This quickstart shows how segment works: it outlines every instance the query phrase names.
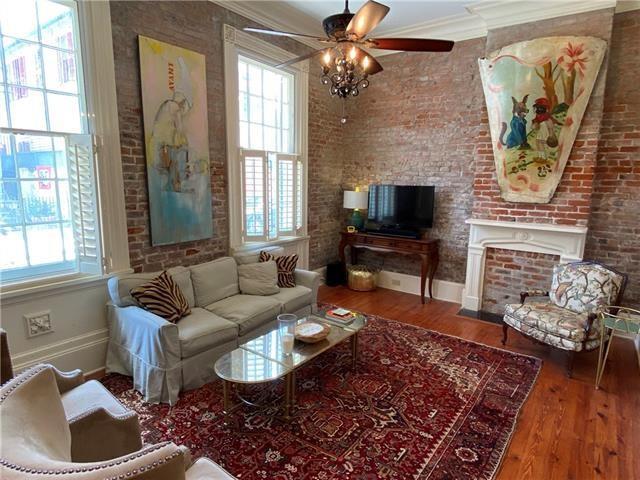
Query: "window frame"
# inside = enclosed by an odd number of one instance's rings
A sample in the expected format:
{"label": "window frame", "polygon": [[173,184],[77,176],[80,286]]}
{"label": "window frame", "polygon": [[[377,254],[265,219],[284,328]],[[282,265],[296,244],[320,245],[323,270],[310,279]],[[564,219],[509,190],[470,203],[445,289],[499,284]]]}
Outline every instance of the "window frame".
{"label": "window frame", "polygon": [[[229,213],[229,235],[231,249],[240,249],[244,247],[286,241],[307,236],[308,147],[308,61],[304,61],[283,70],[293,76],[294,105],[293,125],[294,129],[293,152],[280,155],[293,156],[303,164],[302,187],[302,217],[301,228],[292,230],[291,235],[280,235],[277,239],[253,238],[249,241],[245,240],[243,233],[244,228],[243,177],[243,170],[239,129],[239,108],[238,61],[240,56],[268,65],[273,66],[296,57],[296,55],[225,24],[224,29],[224,60],[227,154]],[[294,225],[296,221],[294,209]],[[264,151],[265,157],[269,152]]]}
{"label": "window frame", "polygon": [[77,11],[76,21],[78,41],[83,57],[81,64],[76,57],[75,69],[82,69],[82,95],[84,99],[82,112],[86,117],[86,134],[92,135],[94,140],[94,152],[98,157],[96,164],[95,179],[100,237],[102,249],[98,273],[79,273],[45,276],[35,279],[8,283],[2,282],[1,299],[6,300],[46,291],[73,289],[84,283],[91,284],[118,273],[130,271],[120,143],[111,24],[110,8],[108,2],[88,2],[72,0],[55,0],[62,4],[74,4]]}

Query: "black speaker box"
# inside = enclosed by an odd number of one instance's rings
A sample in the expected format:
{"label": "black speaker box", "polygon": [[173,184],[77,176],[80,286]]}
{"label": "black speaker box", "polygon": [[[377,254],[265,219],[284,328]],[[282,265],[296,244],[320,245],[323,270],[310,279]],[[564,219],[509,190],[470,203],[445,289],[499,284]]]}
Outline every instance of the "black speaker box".
{"label": "black speaker box", "polygon": [[344,262],[337,261],[337,262],[328,263],[326,271],[326,285],[331,287],[341,285],[345,285],[347,281],[346,268]]}

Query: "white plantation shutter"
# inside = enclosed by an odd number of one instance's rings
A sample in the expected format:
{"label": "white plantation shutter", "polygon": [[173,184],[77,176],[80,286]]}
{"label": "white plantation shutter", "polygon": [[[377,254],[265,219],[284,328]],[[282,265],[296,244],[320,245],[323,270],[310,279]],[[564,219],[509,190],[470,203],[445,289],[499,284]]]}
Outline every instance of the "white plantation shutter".
{"label": "white plantation shutter", "polygon": [[98,198],[96,184],[96,149],[94,145],[94,137],[90,135],[69,135],[66,137],[67,143],[67,154],[71,208],[71,217],[77,257],[80,272],[98,274],[102,272],[101,242],[98,212]]}
{"label": "white plantation shutter", "polygon": [[278,155],[278,229],[280,235],[295,235],[295,230],[294,226],[295,224],[294,214],[295,210],[295,173],[295,158],[288,155]]}
{"label": "white plantation shutter", "polygon": [[243,231],[243,235],[247,241],[267,240],[267,198],[268,194],[267,185],[267,157],[264,151],[247,150],[242,149],[240,155],[242,166],[242,187]]}
{"label": "white plantation shutter", "polygon": [[296,234],[302,230],[304,218],[303,217],[303,208],[304,202],[303,197],[304,175],[304,168],[302,160],[296,160],[296,172],[295,179],[296,177],[295,192],[295,210],[296,224],[295,226]]}
{"label": "white plantation shutter", "polygon": [[303,218],[302,211],[302,182],[304,177],[302,162],[294,155],[254,150],[240,149],[240,156],[242,175],[242,191],[243,235],[244,241],[258,241],[273,240],[281,236],[295,236],[302,227]]}

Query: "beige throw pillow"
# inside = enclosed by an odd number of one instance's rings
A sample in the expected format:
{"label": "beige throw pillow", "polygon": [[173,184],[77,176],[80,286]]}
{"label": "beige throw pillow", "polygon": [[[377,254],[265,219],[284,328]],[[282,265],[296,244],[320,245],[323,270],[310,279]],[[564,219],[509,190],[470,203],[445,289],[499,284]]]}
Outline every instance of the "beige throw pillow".
{"label": "beige throw pillow", "polygon": [[242,294],[266,296],[279,293],[278,280],[278,269],[275,261],[268,261],[259,263],[247,264],[238,266],[239,284],[240,290]]}

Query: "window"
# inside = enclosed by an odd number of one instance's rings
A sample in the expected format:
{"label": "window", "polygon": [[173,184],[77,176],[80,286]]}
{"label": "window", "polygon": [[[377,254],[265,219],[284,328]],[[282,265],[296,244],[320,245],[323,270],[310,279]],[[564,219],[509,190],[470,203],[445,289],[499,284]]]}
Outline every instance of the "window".
{"label": "window", "polygon": [[301,232],[302,226],[303,163],[294,152],[295,141],[294,116],[295,91],[293,74],[275,69],[271,66],[240,55],[238,59],[238,118],[240,161],[242,170],[243,232],[243,241],[272,240],[282,236],[296,236]]}
{"label": "window", "polygon": [[298,68],[277,69],[273,66],[290,59],[293,55],[247,34],[225,25],[225,75],[228,89],[232,85],[234,91],[227,96],[227,127],[230,174],[230,211],[231,247],[238,247],[249,242],[277,241],[286,238],[306,236],[306,153],[307,84],[307,72]]}
{"label": "window", "polygon": [[81,63],[77,7],[74,1],[56,2],[48,0],[21,0],[12,8],[4,8],[0,13],[0,272],[4,284],[63,274],[101,273],[101,262],[94,151],[94,141],[86,121],[84,92]]}

